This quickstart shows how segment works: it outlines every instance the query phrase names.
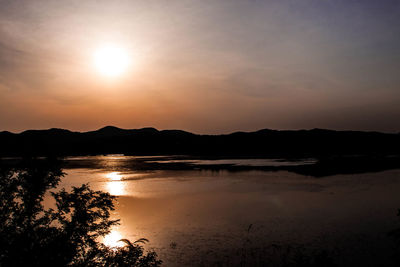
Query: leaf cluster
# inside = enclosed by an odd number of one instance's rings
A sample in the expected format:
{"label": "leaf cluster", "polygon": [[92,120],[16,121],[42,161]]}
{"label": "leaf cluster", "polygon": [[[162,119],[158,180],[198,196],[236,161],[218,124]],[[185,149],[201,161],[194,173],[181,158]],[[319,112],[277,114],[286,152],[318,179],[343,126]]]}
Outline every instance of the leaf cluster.
{"label": "leaf cluster", "polygon": [[[59,161],[46,159],[48,160],[31,160],[17,166],[0,166],[0,266],[160,266],[161,262],[154,251],[145,253],[144,249],[139,243],[145,239],[132,243],[128,240],[124,239],[126,246],[121,248],[110,248],[102,244],[99,239],[109,233],[112,226],[117,225],[119,221],[110,219],[110,213],[114,208],[115,197],[101,191],[92,191],[87,183],[79,187],[73,187],[69,192],[64,189],[54,192],[49,191],[55,189],[64,175]],[[44,208],[43,201],[45,197],[52,197],[55,203],[54,208]]]}

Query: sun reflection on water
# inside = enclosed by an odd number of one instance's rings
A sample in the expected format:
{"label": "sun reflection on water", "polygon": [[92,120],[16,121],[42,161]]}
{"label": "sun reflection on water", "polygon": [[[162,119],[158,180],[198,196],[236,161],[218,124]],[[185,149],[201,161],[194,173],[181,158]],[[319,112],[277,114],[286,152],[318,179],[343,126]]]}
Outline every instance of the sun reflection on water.
{"label": "sun reflection on water", "polygon": [[120,172],[109,172],[111,173],[107,173],[106,176],[107,178],[112,180],[114,181],[118,181],[122,180],[122,174],[121,176]]}
{"label": "sun reflection on water", "polygon": [[112,181],[107,183],[107,188],[110,194],[115,196],[124,195],[125,193],[125,182],[121,181]]}
{"label": "sun reflection on water", "polygon": [[119,173],[121,172],[110,172],[105,175],[106,178],[110,180],[110,181],[107,182],[106,185],[108,192],[112,195],[118,196],[123,195],[126,193],[125,190],[125,181],[122,180],[123,176]]}
{"label": "sun reflection on water", "polygon": [[112,230],[109,234],[104,237],[102,243],[107,246],[110,247],[120,247],[124,246],[124,243],[120,241],[123,238],[121,234],[118,230]]}

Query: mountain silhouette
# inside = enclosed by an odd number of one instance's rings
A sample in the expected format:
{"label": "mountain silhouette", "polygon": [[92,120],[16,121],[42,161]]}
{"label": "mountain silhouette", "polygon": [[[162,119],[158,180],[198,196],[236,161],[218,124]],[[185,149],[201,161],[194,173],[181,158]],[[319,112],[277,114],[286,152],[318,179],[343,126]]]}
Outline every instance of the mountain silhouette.
{"label": "mountain silhouette", "polygon": [[107,126],[97,130],[86,132],[75,132],[63,129],[33,130],[28,130],[21,133],[13,133],[6,131],[0,132],[0,156],[19,156],[30,155],[41,156],[56,155],[60,156],[75,155],[87,155],[117,153],[135,155],[150,154],[154,155],[173,154],[202,155],[222,157],[245,157],[249,156],[260,157],[325,157],[335,155],[398,155],[400,150],[400,134],[381,133],[377,132],[345,131],[338,131],[322,129],[302,130],[278,130],[264,129],[253,132],[235,132],[230,134],[216,135],[201,135],[179,130],[164,130],[160,131],[154,128],[130,129],[123,129],[112,126]]}

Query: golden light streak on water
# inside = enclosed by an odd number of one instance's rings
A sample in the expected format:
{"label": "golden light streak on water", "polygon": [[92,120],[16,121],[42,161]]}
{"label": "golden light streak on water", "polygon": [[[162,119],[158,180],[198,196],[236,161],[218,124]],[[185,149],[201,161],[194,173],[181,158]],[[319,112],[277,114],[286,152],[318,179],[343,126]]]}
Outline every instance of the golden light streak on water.
{"label": "golden light streak on water", "polygon": [[118,241],[121,240],[123,238],[121,234],[118,230],[112,230],[110,233],[103,238],[103,244],[109,247],[122,247],[124,246],[124,242]]}
{"label": "golden light streak on water", "polygon": [[122,175],[118,172],[111,172],[106,174],[106,178],[107,178],[114,181],[118,181],[122,180]]}

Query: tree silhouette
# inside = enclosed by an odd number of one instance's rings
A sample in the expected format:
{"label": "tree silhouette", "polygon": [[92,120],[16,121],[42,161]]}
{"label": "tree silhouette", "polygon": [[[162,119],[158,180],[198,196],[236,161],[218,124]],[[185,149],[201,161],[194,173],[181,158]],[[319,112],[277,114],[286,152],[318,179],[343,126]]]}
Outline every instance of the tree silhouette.
{"label": "tree silhouette", "polygon": [[[57,192],[49,192],[55,188],[64,174],[60,167],[60,162],[53,160],[39,160],[26,160],[22,163],[12,167],[0,165],[0,266],[160,266],[161,262],[154,251],[145,253],[140,243],[148,240],[143,239],[133,243],[125,239],[126,246],[121,248],[110,248],[99,242],[99,238],[109,233],[112,226],[118,224],[118,220],[110,220],[110,211],[114,210],[114,203],[115,197],[105,192],[91,190],[87,184],[72,188],[71,192],[62,189]],[[55,199],[55,208],[46,208],[42,205],[46,193]]]}

